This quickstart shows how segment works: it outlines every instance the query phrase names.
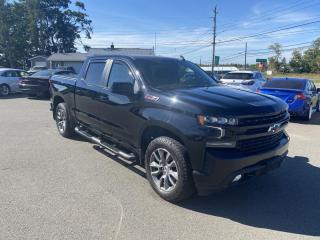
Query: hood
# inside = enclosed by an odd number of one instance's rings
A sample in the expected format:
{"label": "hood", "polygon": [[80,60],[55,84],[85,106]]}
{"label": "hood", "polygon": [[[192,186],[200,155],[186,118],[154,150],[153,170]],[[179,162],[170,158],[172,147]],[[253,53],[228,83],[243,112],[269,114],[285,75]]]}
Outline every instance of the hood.
{"label": "hood", "polygon": [[196,114],[214,115],[223,116],[232,116],[239,117],[237,116],[261,115],[277,113],[285,110],[287,107],[286,103],[275,97],[256,93],[241,89],[223,86],[216,86],[218,87],[173,90],[167,93],[171,98],[175,98],[176,100],[177,107],[182,108],[196,109],[198,110]]}

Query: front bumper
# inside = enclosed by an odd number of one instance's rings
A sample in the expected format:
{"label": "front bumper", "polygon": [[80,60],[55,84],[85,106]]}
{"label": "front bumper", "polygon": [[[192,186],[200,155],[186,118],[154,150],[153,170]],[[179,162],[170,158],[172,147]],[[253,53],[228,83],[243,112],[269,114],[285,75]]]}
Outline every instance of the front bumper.
{"label": "front bumper", "polygon": [[[252,155],[248,155],[229,152],[227,150],[221,151],[213,149],[208,149],[206,153],[206,166],[204,172],[197,171],[193,171],[193,177],[196,188],[199,195],[207,195],[213,192],[224,189],[234,184],[239,183],[251,177],[262,175],[281,166],[287,155],[289,143],[289,138],[285,133],[284,136],[281,140],[280,144],[274,149],[264,152]],[[241,174],[241,180],[234,182],[235,177]]]}
{"label": "front bumper", "polygon": [[305,101],[301,100],[298,100],[292,103],[288,104],[289,108],[288,110],[290,114],[291,117],[299,117],[306,116],[308,113],[308,105]]}

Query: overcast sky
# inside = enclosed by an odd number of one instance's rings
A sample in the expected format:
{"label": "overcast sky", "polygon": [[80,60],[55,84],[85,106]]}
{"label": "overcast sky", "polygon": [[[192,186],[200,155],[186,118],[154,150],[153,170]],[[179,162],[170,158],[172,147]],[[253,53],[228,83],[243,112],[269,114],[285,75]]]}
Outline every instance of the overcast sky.
{"label": "overcast sky", "polygon": [[[311,41],[320,36],[320,0],[265,0],[261,1],[247,0],[236,1],[232,0],[220,0],[216,1],[202,0],[195,1],[187,0],[164,0],[160,1],[144,0],[136,0],[132,1],[126,0],[109,1],[99,0],[84,0],[89,15],[93,22],[94,33],[91,40],[84,41],[92,47],[109,47],[112,41],[118,47],[143,47],[152,48],[155,44],[155,32],[157,37],[157,55],[176,57],[182,55],[195,62],[210,62],[213,48],[209,45],[212,41],[212,18],[214,5],[218,6],[217,27],[217,53],[221,58],[221,63],[243,63],[244,57],[245,42],[248,42],[248,55],[249,63],[254,63],[256,58],[265,58],[270,56],[268,46],[273,43],[278,42],[282,44],[286,50],[283,55],[289,59],[291,53],[291,49],[299,47],[307,47]],[[257,36],[251,35],[262,34]]]}

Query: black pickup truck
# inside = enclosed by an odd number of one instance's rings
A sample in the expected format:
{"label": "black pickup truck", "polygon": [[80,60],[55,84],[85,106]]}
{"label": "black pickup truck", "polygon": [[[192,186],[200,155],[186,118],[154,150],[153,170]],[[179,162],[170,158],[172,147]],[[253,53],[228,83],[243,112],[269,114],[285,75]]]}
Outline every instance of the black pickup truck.
{"label": "black pickup truck", "polygon": [[87,59],[78,77],[62,76],[53,76],[50,81],[52,95],[51,106],[59,133],[65,137],[71,137],[73,133],[77,133],[102,147],[114,157],[145,166],[147,177],[153,189],[164,199],[174,202],[189,198],[195,191],[200,195],[205,195],[243,181],[251,177],[261,175],[279,167],[286,157],[288,150],[289,138],[285,130],[289,120],[287,105],[274,97],[220,85],[196,65],[186,60],[149,56],[96,56]]}

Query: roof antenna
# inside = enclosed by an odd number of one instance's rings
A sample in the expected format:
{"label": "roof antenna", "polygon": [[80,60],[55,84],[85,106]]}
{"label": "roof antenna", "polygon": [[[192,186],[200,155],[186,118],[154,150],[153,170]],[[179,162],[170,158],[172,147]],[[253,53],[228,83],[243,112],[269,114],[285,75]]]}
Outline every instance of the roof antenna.
{"label": "roof antenna", "polygon": [[183,55],[180,55],[180,57],[184,62],[185,60],[185,59]]}

